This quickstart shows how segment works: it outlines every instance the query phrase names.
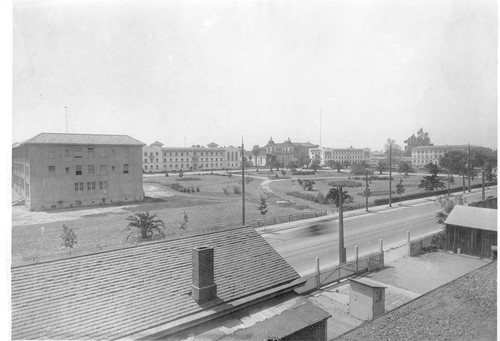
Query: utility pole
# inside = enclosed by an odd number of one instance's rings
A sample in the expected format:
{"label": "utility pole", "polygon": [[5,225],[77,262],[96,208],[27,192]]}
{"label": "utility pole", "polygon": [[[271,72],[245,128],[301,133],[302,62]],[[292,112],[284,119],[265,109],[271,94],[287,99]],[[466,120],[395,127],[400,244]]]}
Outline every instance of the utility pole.
{"label": "utility pole", "polygon": [[65,108],[66,114],[66,133],[68,133],[68,121],[67,110],[67,106],[63,107]]}
{"label": "utility pole", "polygon": [[482,174],[482,195],[483,207],[485,207],[485,199],[486,201],[485,194],[485,172],[483,169]]}
{"label": "utility pole", "polygon": [[243,136],[242,138],[241,156],[242,162],[242,225],[245,225],[245,172],[244,174],[245,169],[244,150]]}
{"label": "utility pole", "polygon": [[338,187],[339,203],[339,264],[342,264],[346,263],[346,254],[344,246],[344,237],[343,216],[343,192],[342,187]]}
{"label": "utility pole", "polygon": [[365,189],[365,196],[366,204],[365,202],[366,212],[368,212],[368,190],[369,192],[368,185],[368,170],[366,170],[365,183],[366,184]]}
{"label": "utility pole", "polygon": [[471,163],[470,146],[470,142],[468,145],[468,191],[470,194],[471,190],[470,180],[471,176]]}
{"label": "utility pole", "polygon": [[389,207],[392,207],[392,141],[389,137],[388,141],[390,149],[389,150]]}

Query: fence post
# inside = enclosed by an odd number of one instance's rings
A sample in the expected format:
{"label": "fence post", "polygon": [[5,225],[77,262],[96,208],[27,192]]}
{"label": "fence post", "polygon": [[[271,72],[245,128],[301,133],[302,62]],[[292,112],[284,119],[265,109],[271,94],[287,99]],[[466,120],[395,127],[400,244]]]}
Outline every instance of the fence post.
{"label": "fence post", "polygon": [[407,256],[411,256],[411,246],[410,235],[410,231],[407,231]]}
{"label": "fence post", "polygon": [[320,262],[319,257],[316,257],[316,284],[317,282],[316,288],[319,289],[320,289]]}
{"label": "fence post", "polygon": [[370,256],[369,255],[367,259],[368,265],[368,266],[367,269],[368,267],[368,272],[371,272],[370,260]]}
{"label": "fence post", "polygon": [[355,273],[357,276],[358,272],[358,246],[355,246]]}

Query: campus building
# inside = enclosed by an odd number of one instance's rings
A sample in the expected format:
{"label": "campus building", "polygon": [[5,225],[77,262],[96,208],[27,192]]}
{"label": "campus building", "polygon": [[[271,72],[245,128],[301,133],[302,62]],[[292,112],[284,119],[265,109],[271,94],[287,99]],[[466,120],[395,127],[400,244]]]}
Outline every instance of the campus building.
{"label": "campus building", "polygon": [[[427,164],[431,162],[435,164],[439,165],[439,158],[443,156],[450,151],[460,151],[467,152],[469,147],[468,145],[439,145],[435,146],[424,146],[414,147],[412,150],[412,156],[411,158],[413,167],[422,168]],[[491,150],[485,147],[469,145],[472,152],[473,150],[487,152]]]}
{"label": "campus building", "polygon": [[309,156],[309,150],[312,148],[318,148],[319,146],[314,144],[301,142],[292,142],[289,138],[282,143],[275,143],[271,137],[266,146],[262,147],[262,151],[266,156],[266,166],[272,165],[277,162],[282,163],[285,167],[291,162],[297,161],[301,155]]}
{"label": "campus building", "polygon": [[131,201],[143,200],[141,149],[144,144],[130,136],[122,135],[42,133],[30,139],[12,146],[12,186],[14,191],[24,198],[26,206],[33,210],[40,210],[63,207],[73,207]]}
{"label": "campus building", "polygon": [[309,149],[309,156],[312,160],[319,159],[322,165],[327,165],[330,163],[334,163],[339,162],[343,164],[347,163],[351,164],[365,162],[370,162],[370,148],[334,148],[322,147],[320,148],[313,148]]}
{"label": "campus building", "polygon": [[150,173],[163,172],[193,171],[210,170],[235,169],[241,167],[241,153],[240,148],[231,146],[223,149],[214,143],[210,143],[208,148],[202,146],[182,147],[163,147],[163,144],[158,141],[148,146],[143,146],[142,151],[143,155],[142,159],[144,172]]}

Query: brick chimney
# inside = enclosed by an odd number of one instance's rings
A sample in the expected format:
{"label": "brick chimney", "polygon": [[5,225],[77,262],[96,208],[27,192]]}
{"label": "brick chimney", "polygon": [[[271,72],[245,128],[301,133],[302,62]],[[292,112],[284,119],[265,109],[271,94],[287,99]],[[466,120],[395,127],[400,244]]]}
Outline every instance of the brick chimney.
{"label": "brick chimney", "polygon": [[214,248],[206,246],[202,246],[200,247],[196,247],[192,249],[192,283],[191,290],[193,298],[200,303],[209,301],[216,297],[217,287],[214,281]]}

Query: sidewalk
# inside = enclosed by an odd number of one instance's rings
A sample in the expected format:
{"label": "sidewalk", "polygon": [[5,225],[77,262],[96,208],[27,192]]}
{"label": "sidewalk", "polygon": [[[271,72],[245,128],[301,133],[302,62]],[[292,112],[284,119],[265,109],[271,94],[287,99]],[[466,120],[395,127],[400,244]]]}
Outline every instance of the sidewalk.
{"label": "sidewalk", "polygon": [[[428,292],[491,262],[475,257],[444,252],[427,253],[416,257],[406,257],[406,245],[385,252],[385,267],[377,272],[369,273],[362,276],[376,282],[386,287],[385,296],[385,310],[390,311]],[[309,300],[331,313],[332,317],[328,321],[328,341],[360,325],[364,322],[350,315],[349,314],[349,301],[350,289],[349,280],[329,286],[308,295]]]}

